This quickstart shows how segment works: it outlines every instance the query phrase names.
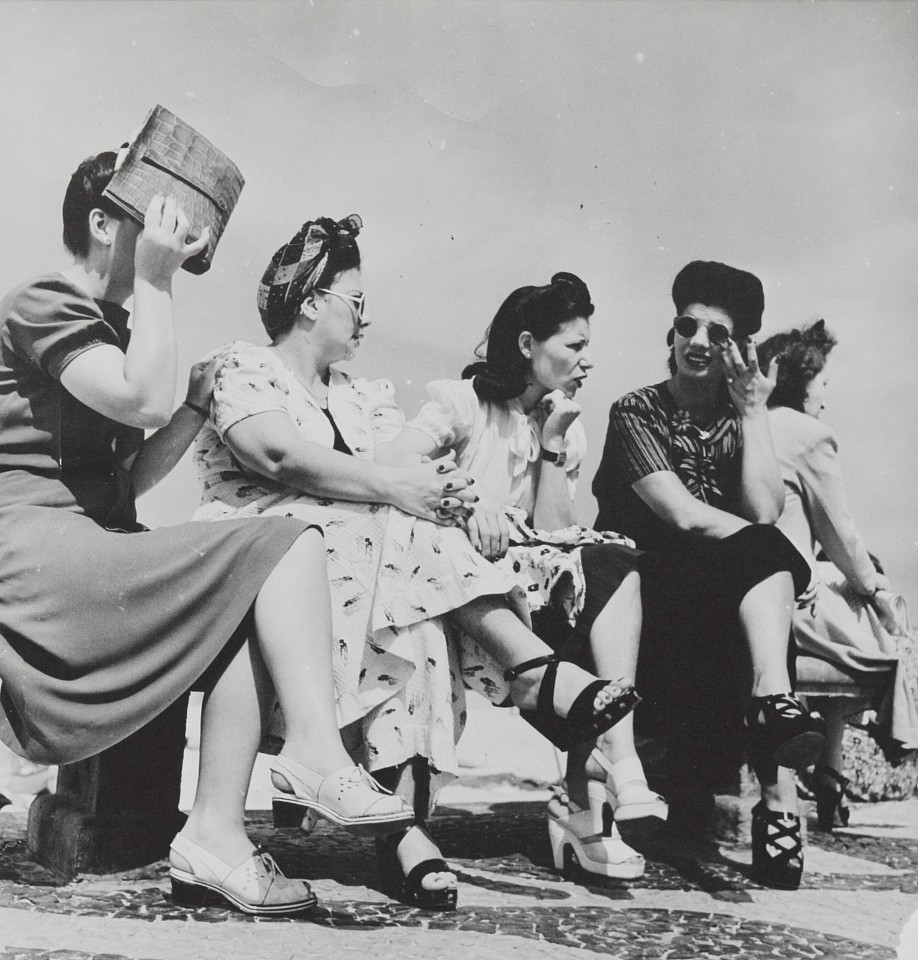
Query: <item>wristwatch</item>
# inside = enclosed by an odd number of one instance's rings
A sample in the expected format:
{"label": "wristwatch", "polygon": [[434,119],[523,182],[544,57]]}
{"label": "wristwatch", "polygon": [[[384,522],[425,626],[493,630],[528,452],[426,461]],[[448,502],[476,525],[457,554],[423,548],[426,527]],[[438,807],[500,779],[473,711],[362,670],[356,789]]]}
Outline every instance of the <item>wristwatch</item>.
{"label": "wristwatch", "polygon": [[567,458],[566,450],[563,449],[557,453],[548,450],[543,448],[541,452],[541,459],[551,463],[558,467],[562,467],[565,465]]}

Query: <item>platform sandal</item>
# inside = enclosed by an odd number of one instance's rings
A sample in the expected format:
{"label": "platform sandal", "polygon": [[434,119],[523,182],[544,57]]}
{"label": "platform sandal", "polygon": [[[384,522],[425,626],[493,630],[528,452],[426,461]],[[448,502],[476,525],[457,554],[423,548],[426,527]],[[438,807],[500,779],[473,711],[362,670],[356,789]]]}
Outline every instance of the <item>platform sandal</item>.
{"label": "platform sandal", "polygon": [[359,835],[384,835],[407,827],[414,821],[414,810],[402,798],[385,789],[361,766],[348,767],[324,777],[283,755],[271,757],[270,766],[272,783],[278,792],[271,800],[275,827],[301,827],[309,810]]}
{"label": "platform sandal", "polygon": [[505,671],[504,678],[510,683],[523,674],[543,666],[546,668],[539,688],[535,710],[520,710],[521,716],[560,750],[567,751],[577,744],[594,739],[612,727],[632,710],[640,700],[633,687],[624,688],[617,698],[600,710],[594,709],[594,702],[598,692],[610,684],[607,680],[594,680],[587,684],[573,702],[566,717],[558,715],[554,703],[554,690],[560,659],[559,655],[551,654],[529,660]]}
{"label": "platform sandal", "polygon": [[821,754],[825,744],[826,723],[817,713],[810,713],[793,694],[787,693],[753,698],[745,716],[745,724],[747,744],[752,754],[785,767],[798,770],[814,764]]}
{"label": "platform sandal", "polygon": [[452,872],[448,864],[441,858],[429,858],[421,861],[411,868],[406,875],[397,854],[400,843],[411,829],[420,829],[432,840],[425,826],[415,824],[405,831],[376,839],[377,863],[383,892],[392,898],[407,905],[433,911],[451,911],[456,909],[458,896],[457,888],[426,889],[423,885],[424,878],[432,874]]}
{"label": "platform sandal", "polygon": [[657,837],[663,832],[668,816],[668,805],[663,797],[649,788],[640,760],[635,755],[613,763],[596,747],[589,757],[606,772],[605,781],[589,780],[586,786],[591,806],[600,808],[604,821],[613,819],[626,842],[640,844]]}
{"label": "platform sandal", "polygon": [[752,878],[767,887],[794,891],[799,887],[803,870],[803,858],[800,816],[790,812],[769,810],[761,800],[752,810]]}
{"label": "platform sandal", "polygon": [[645,869],[644,857],[624,842],[613,820],[608,819],[604,824],[602,810],[592,805],[584,810],[574,810],[564,789],[556,788],[548,807],[548,832],[555,869],[568,879],[577,880],[578,871],[614,879],[627,880],[641,878]]}
{"label": "platform sandal", "polygon": [[317,905],[317,899],[306,880],[286,878],[271,856],[259,848],[240,865],[233,867],[180,834],[173,839],[170,850],[170,876],[173,902],[180,906],[195,907],[212,905],[233,908],[250,915],[276,915],[297,913],[311,910]]}
{"label": "platform sandal", "polygon": [[838,827],[848,827],[850,812],[845,802],[846,789],[850,781],[833,768],[825,764],[816,764],[810,783],[810,788],[816,800],[817,824],[819,830],[829,832]]}

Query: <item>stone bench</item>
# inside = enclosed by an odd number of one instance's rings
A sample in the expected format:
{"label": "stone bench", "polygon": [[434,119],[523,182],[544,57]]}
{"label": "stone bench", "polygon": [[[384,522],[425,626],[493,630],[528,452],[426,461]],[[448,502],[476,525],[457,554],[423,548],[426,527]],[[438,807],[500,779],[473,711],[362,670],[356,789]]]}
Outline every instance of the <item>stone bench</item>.
{"label": "stone bench", "polygon": [[151,863],[167,856],[170,841],[186,819],[178,810],[184,752],[187,694],[141,730],[97,756],[59,768],[56,793],[36,796],[29,809],[27,835],[29,849],[38,861],[69,879],[79,873],[100,873],[128,869]]}

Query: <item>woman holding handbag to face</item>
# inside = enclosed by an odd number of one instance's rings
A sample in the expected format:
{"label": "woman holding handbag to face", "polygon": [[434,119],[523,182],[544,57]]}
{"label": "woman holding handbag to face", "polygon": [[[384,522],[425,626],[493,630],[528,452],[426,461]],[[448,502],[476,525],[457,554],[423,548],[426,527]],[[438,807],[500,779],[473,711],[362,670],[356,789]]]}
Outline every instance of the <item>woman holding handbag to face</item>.
{"label": "woman holding handbag to face", "polygon": [[[171,196],[152,199],[141,228],[102,195],[115,170],[115,153],[107,152],[83,161],[71,178],[63,204],[64,241],[75,262],[68,270],[42,275],[15,288],[0,304],[0,618],[0,737],[15,753],[43,763],[69,763],[97,754],[142,727],[191,687],[205,690],[198,789],[188,820],[171,846],[171,875],[175,901],[196,905],[213,897],[247,913],[270,914],[310,909],[317,902],[306,882],[285,878],[269,855],[255,849],[244,832],[244,801],[265,718],[279,697],[288,721],[287,741],[273,773],[283,797],[358,831],[385,832],[402,826],[412,813],[351,762],[341,742],[335,718],[330,653],[330,612],[321,531],[300,522],[277,518],[218,525],[192,523],[148,531],[137,522],[133,501],[171,468],[200,429],[212,386],[212,367],[203,363],[192,371],[186,403],[172,412],[177,367],[171,279],[184,260],[204,250],[209,234],[187,243],[188,221]],[[133,295],[132,325],[122,304]]]}

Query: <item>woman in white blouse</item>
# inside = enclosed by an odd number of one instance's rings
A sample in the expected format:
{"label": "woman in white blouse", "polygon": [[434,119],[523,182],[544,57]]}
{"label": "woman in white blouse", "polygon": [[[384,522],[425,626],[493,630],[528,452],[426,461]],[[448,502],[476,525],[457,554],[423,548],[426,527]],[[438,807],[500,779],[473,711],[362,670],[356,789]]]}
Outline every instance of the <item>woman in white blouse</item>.
{"label": "woman in white blouse", "polygon": [[[891,591],[889,581],[877,568],[849,512],[833,430],[820,422],[827,388],[826,361],[837,341],[821,320],[808,327],[772,336],[758,348],[763,365],[775,358],[778,362],[778,383],[769,400],[772,437],[785,485],[785,507],[778,526],[813,566],[819,586],[814,602],[794,614],[793,629],[799,649],[850,670],[890,672],[891,680],[878,712],[880,738],[898,754],[918,748],[918,654],[903,613],[904,601]],[[826,698],[818,705],[828,722],[827,745],[812,779],[821,830],[846,825],[849,814],[843,802],[846,782],[842,774],[842,736],[847,708],[840,698]]]}
{"label": "woman in white blouse", "polygon": [[[455,747],[465,719],[463,683],[440,617],[448,613],[505,668],[518,667],[551,652],[528,628],[528,614],[512,575],[493,566],[472,549],[454,513],[478,498],[470,476],[456,468],[452,455],[403,467],[374,463],[376,454],[405,422],[388,381],[354,380],[333,365],[353,357],[367,328],[358,246],[359,217],[338,222],[325,218],[309,221],[275,254],[260,284],[258,306],[271,345],[233,344],[222,353],[216,374],[210,423],[199,437],[196,454],[204,493],[197,520],[273,514],[309,519],[324,528],[332,599],[334,671],[339,719],[350,753],[380,779],[413,799],[418,823],[379,848],[386,889],[409,904],[448,910],[456,905],[456,881],[426,830],[425,821],[442,780],[459,773]],[[605,730],[631,708],[634,693],[621,684],[602,682],[578,667],[554,668],[542,664],[520,672],[508,689],[511,701],[525,710],[537,707],[569,735],[577,734],[578,720]]]}
{"label": "woman in white blouse", "polygon": [[[639,554],[627,539],[577,526],[572,500],[587,444],[575,396],[593,365],[589,351],[590,317],[595,310],[585,283],[572,274],[558,273],[548,285],[518,288],[504,301],[488,330],[483,360],[466,368],[460,381],[436,381],[427,386],[431,399],[385,452],[385,461],[398,464],[454,451],[459,466],[474,476],[480,500],[468,507],[467,530],[472,544],[499,569],[511,570],[524,587],[539,624],[536,630],[564,655],[589,664],[602,673],[633,682],[641,627],[640,580],[634,565]],[[565,790],[550,803],[548,823],[556,867],[563,868],[572,853],[583,869],[608,876],[635,877],[643,871],[643,858],[621,838],[637,843],[646,829],[660,830],[668,814],[664,799],[649,789],[635,746],[630,715],[588,747],[569,750]]]}

